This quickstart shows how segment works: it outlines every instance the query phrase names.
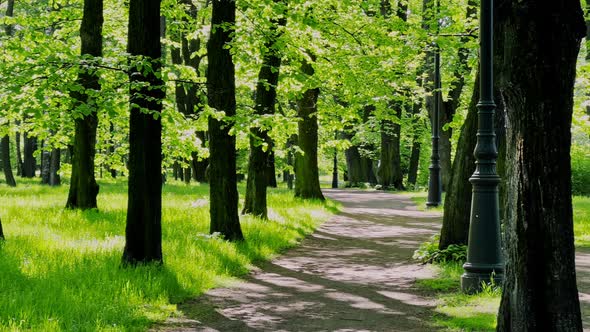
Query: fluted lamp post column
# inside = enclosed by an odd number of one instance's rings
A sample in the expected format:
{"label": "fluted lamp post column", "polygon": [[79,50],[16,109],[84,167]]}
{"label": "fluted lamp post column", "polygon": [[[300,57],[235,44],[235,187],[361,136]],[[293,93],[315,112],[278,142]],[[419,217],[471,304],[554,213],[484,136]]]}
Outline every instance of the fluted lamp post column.
{"label": "fluted lamp post column", "polygon": [[476,169],[470,180],[472,184],[472,200],[467,257],[467,262],[463,265],[465,272],[461,278],[461,287],[464,292],[471,293],[480,291],[483,282],[488,283],[492,280],[499,285],[503,279],[504,266],[500,244],[499,199],[498,187],[500,182],[496,169],[497,150],[494,123],[495,106],[493,92],[493,0],[481,0],[480,33],[480,100],[478,104],[478,123],[477,142],[474,154],[476,159]]}
{"label": "fluted lamp post column", "polygon": [[433,90],[434,107],[432,117],[432,147],[431,164],[429,168],[429,176],[428,197],[426,203],[427,207],[438,207],[441,203],[442,197],[442,186],[439,146],[440,134],[440,109],[441,93],[440,56],[440,49],[437,43],[434,47],[434,92]]}

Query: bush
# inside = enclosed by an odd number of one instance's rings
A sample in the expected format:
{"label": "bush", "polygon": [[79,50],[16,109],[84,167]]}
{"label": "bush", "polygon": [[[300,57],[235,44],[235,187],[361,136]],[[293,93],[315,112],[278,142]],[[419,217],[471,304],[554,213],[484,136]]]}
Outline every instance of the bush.
{"label": "bush", "polygon": [[572,178],[572,193],[575,195],[579,195],[590,196],[590,146],[580,145],[573,144],[571,152]]}
{"label": "bush", "polygon": [[422,243],[418,249],[414,253],[413,258],[420,261],[425,264],[430,263],[458,262],[462,263],[466,261],[467,253],[467,245],[451,245],[441,251],[438,247],[439,241],[439,235],[434,235],[429,241]]}

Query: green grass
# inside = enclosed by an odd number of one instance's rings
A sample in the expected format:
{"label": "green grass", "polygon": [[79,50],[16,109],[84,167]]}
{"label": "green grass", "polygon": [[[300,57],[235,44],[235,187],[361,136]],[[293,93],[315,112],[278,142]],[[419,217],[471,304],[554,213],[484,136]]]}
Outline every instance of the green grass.
{"label": "green grass", "polygon": [[416,282],[417,287],[422,290],[429,293],[435,293],[438,299],[439,303],[435,311],[439,314],[435,315],[434,324],[444,328],[448,331],[494,331],[496,324],[496,316],[500,300],[500,289],[492,286],[486,286],[482,292],[474,295],[467,295],[460,292],[460,279],[463,269],[461,263],[451,262],[449,263],[439,264],[435,265],[437,269],[437,278],[431,279],[423,279]]}
{"label": "green grass", "polygon": [[576,246],[581,247],[590,247],[590,197],[586,196],[577,196],[573,198],[574,227],[575,241]]}
{"label": "green grass", "polygon": [[428,197],[428,191],[407,191],[405,192],[396,192],[396,194],[400,194],[404,195],[409,196],[411,200],[415,203],[418,209],[422,211],[434,211],[443,212],[444,205],[445,193],[442,193],[442,197],[441,204],[437,207],[427,207],[426,204]]}
{"label": "green grass", "polygon": [[163,202],[163,250],[165,263],[163,267],[145,266],[134,268],[121,268],[120,261],[123,248],[126,211],[126,186],[124,182],[102,181],[98,199],[99,211],[84,212],[64,210],[68,187],[51,188],[38,185],[37,180],[19,181],[19,186],[15,188],[0,187],[0,214],[7,239],[0,250],[0,331],[129,331],[144,330],[154,323],[179,314],[176,304],[235,277],[245,275],[256,261],[270,259],[286,248],[296,245],[300,239],[311,232],[337,209],[334,203],[296,200],[289,191],[281,189],[269,191],[270,221],[265,222],[249,216],[241,217],[242,226],[247,242],[238,244],[233,244],[208,235],[209,216],[206,186],[188,186],[175,182],[164,185]]}

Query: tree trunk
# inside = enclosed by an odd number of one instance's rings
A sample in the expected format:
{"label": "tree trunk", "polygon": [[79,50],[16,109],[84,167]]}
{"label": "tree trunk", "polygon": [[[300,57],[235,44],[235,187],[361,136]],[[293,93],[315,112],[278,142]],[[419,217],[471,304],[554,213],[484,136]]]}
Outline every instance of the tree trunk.
{"label": "tree trunk", "polygon": [[338,154],[336,149],[334,152],[333,160],[333,164],[332,183],[332,187],[333,189],[337,189],[339,187],[338,182]]}
{"label": "tree trunk", "polygon": [[52,186],[57,186],[61,185],[61,179],[59,173],[61,166],[61,151],[59,148],[55,148],[51,151],[50,162],[50,174],[49,185]]}
{"label": "tree trunk", "polygon": [[[296,165],[295,170],[295,196],[307,199],[316,199],[325,200],[321,191],[319,181],[319,173],[317,156],[318,142],[318,131],[317,102],[320,92],[319,88],[307,89],[297,101],[297,108],[299,120],[298,125],[298,145],[304,154],[297,154],[295,160]],[[314,70],[311,64],[304,60],[301,69],[302,73],[308,76],[314,75]]]}
{"label": "tree trunk", "polygon": [[[461,95],[466,81],[466,76],[470,75],[471,69],[468,62],[470,50],[465,47],[461,47],[458,51],[456,64],[453,76],[454,83],[448,95],[447,101],[441,101],[442,108],[441,117],[441,121],[440,150],[441,173],[443,185],[443,190],[447,191],[450,184],[452,173],[452,166],[451,162],[452,148],[451,142],[452,130],[449,126],[445,131],[444,126],[452,121],[455,114],[460,104]],[[476,19],[477,15],[478,1],[474,0],[469,0],[467,5],[466,20]],[[468,43],[470,36],[462,36],[460,42],[464,45]]]}
{"label": "tree trunk", "polygon": [[34,153],[37,148],[37,141],[35,137],[31,137],[25,132],[24,141],[24,148],[23,155],[24,153],[23,170],[23,177],[27,178],[31,178],[35,177],[37,162]]}
{"label": "tree trunk", "polygon": [[50,180],[50,161],[51,155],[50,151],[46,151],[45,148],[45,141],[40,144],[42,145],[41,160],[41,184],[48,185]]}
{"label": "tree trunk", "polygon": [[[99,77],[96,72],[81,67],[78,76],[78,82],[84,90],[71,94],[77,101],[76,106],[81,114],[75,116],[75,126],[74,149],[72,161],[72,172],[67,203],[66,207],[72,209],[80,209],[84,210],[97,208],[97,197],[100,186],[96,183],[95,172],[96,137],[98,122],[96,99],[91,95],[100,91]],[[84,0],[84,13],[80,29],[81,43],[81,54],[84,56],[101,57],[102,51],[103,0]]]}
{"label": "tree trunk", "polygon": [[[19,176],[23,177],[24,164],[21,152],[21,138],[20,131],[17,131],[15,135],[15,146],[16,150],[17,166],[17,176]],[[17,123],[17,128],[19,124],[20,123]]]}
{"label": "tree trunk", "polygon": [[[404,190],[403,181],[403,175],[401,167],[401,150],[400,146],[401,134],[401,124],[388,120],[384,120],[381,124],[381,154],[379,168],[378,168],[380,183],[384,189],[394,188],[400,190]],[[402,113],[402,109],[396,106],[396,117],[400,120]]]}
{"label": "tree trunk", "polygon": [[[131,68],[142,62],[147,61],[152,69],[134,71],[128,76],[131,82],[130,97],[129,163],[128,200],[126,231],[126,243],[122,259],[124,264],[132,264],[153,262],[162,263],[161,227],[162,191],[162,152],[161,135],[162,131],[161,118],[162,102],[165,96],[164,84],[161,78],[160,8],[160,0],[130,0],[127,50],[130,55]],[[148,109],[149,114],[141,110]]]}
{"label": "tree trunk", "polygon": [[191,171],[191,167],[189,163],[189,166],[185,168],[184,169],[184,176],[183,174],[185,184],[190,184],[191,178],[192,178]]}
{"label": "tree trunk", "polygon": [[411,153],[409,165],[408,176],[408,184],[414,186],[416,185],[419,166],[420,158],[422,133],[424,122],[418,117],[420,112],[421,105],[417,103],[413,105],[412,118],[412,132],[413,132]]}
{"label": "tree trunk", "polygon": [[[226,239],[232,241],[244,240],[239,221],[236,160],[236,138],[229,133],[233,126],[229,123],[209,117],[210,153],[209,177],[210,183],[210,214],[211,220],[210,233],[219,233]],[[235,84],[235,70],[231,53],[227,45],[231,43],[236,21],[235,10],[235,1],[229,0],[221,0],[212,2],[212,27],[209,41],[207,47],[209,63],[207,74],[207,90],[209,106],[219,111],[224,111],[227,118],[236,115]]]}
{"label": "tree trunk", "polygon": [[1,241],[5,240],[4,233],[3,234],[3,229],[1,219],[0,222],[0,240],[3,240]]}
{"label": "tree trunk", "polygon": [[[254,126],[250,131],[250,150],[246,194],[244,206],[242,213],[249,213],[267,220],[267,205],[266,186],[276,187],[276,180],[274,162],[273,143],[266,129]],[[274,114],[281,61],[281,53],[276,43],[283,33],[282,29],[286,24],[286,19],[283,14],[279,19],[271,18],[271,27],[264,47],[263,60],[258,76],[254,109],[257,116]],[[284,3],[284,0],[274,0],[275,4]]]}
{"label": "tree trunk", "polygon": [[582,326],[576,278],[571,189],[571,164],[570,155],[574,84],[576,75],[576,62],[581,40],[586,32],[580,1],[566,0],[555,2],[525,0],[518,2],[503,0],[498,3],[499,34],[507,36],[501,49],[506,58],[498,66],[501,78],[508,85],[502,92],[507,112],[506,176],[508,193],[505,215],[505,242],[507,253],[507,268],[498,320],[497,331],[582,331]]}
{"label": "tree trunk", "polygon": [[10,158],[10,152],[9,135],[4,135],[1,140],[1,146],[2,166],[4,173],[7,185],[14,187],[16,186],[16,182],[13,174],[12,169]]}

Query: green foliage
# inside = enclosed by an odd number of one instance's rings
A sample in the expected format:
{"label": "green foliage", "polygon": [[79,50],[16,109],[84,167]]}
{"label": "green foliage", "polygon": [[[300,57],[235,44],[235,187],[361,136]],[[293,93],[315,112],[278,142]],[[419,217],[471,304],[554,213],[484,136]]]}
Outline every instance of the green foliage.
{"label": "green foliage", "polygon": [[451,245],[442,250],[438,248],[440,235],[433,235],[431,240],[423,243],[420,246],[414,253],[413,258],[422,262],[423,263],[434,263],[457,262],[465,262],[467,255],[467,245]]}
{"label": "green foliage", "polygon": [[573,144],[571,152],[572,178],[572,193],[575,195],[583,195],[590,196],[590,144],[585,146],[581,145]]}
{"label": "green foliage", "polygon": [[194,297],[228,279],[245,274],[255,262],[271,258],[281,251],[296,244],[334,211],[334,204],[294,199],[289,191],[278,189],[269,191],[269,221],[262,222],[250,216],[242,217],[242,225],[247,241],[239,244],[230,243],[208,235],[209,220],[207,186],[189,186],[174,182],[166,184],[163,189],[163,237],[164,267],[142,266],[135,268],[120,268],[120,262],[124,241],[126,201],[126,184],[122,181],[101,181],[101,193],[98,197],[100,211],[72,211],[62,209],[67,195],[66,185],[60,188],[41,187],[35,180],[22,180],[18,188],[0,187],[0,212],[7,240],[0,251],[0,330],[19,331],[134,331],[145,330],[153,323],[179,314],[175,305],[185,299]]}

